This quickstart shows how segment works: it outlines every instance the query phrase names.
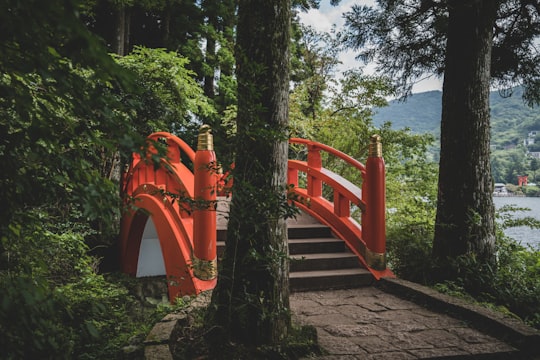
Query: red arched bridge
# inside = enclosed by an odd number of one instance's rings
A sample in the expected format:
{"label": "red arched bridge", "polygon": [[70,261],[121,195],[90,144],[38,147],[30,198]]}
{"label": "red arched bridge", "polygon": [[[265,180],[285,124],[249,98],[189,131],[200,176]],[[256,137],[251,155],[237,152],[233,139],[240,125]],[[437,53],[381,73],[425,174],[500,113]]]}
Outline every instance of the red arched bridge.
{"label": "red arched bridge", "polygon": [[[123,178],[123,194],[127,208],[122,218],[120,241],[121,260],[123,271],[131,275],[139,277],[167,275],[170,301],[179,295],[195,294],[215,287],[217,272],[217,203],[221,202],[225,177],[217,171],[219,167],[213,149],[212,135],[208,126],[203,125],[199,133],[197,151],[192,150],[184,141],[169,133],[158,132],[148,136],[149,146],[146,157],[134,153],[131,163]],[[365,165],[345,154],[326,145],[305,139],[293,138],[289,142],[305,149],[307,160],[288,160],[288,181],[295,195],[296,206],[321,224],[330,229],[333,236],[345,242],[347,249],[361,266],[367,270],[376,279],[394,274],[386,267],[385,222],[385,170],[380,137],[375,135],[371,138],[369,155]],[[357,171],[361,187],[325,168],[323,163],[329,156],[338,158]],[[157,157],[157,143],[166,146],[166,156]],[[355,220],[355,213],[359,214],[360,221]]]}

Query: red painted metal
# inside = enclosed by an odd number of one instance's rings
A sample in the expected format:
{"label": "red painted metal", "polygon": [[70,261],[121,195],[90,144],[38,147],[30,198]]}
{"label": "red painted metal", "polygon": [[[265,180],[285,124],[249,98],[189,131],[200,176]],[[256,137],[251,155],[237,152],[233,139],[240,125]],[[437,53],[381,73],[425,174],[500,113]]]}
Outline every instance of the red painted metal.
{"label": "red painted metal", "polygon": [[383,157],[368,157],[366,165],[367,169],[365,181],[366,187],[365,196],[367,207],[366,215],[367,219],[363,226],[365,229],[365,238],[367,246],[372,252],[382,254],[386,252],[385,212],[386,208],[385,203],[385,167]]}
{"label": "red painted metal", "polygon": [[350,165],[359,170],[364,177],[366,171],[366,167],[360,162],[346,154],[342,152],[327,145],[313,141],[305,139],[299,138],[291,138],[288,143],[295,144],[303,144],[309,147],[315,151],[324,151],[347,162]]}
{"label": "red painted metal", "polygon": [[145,191],[153,191],[159,189],[151,185],[147,185],[145,189],[135,195],[137,206],[145,211],[133,211],[123,216],[122,235],[123,251],[122,255],[124,272],[132,276],[136,275],[141,242],[144,228],[149,216],[153,218],[158,235],[167,274],[169,297],[171,301],[178,296],[195,294],[201,291],[200,286],[193,278],[190,256],[184,256],[190,253],[191,243],[187,233],[192,232],[190,226],[191,220],[182,220],[169,201],[161,199]]}
{"label": "red painted metal", "polygon": [[165,141],[167,145],[167,159],[161,159],[161,164],[154,164],[150,156],[156,153],[156,149],[149,145],[148,156],[143,158],[135,152],[129,169],[123,176],[123,194],[126,204],[126,211],[122,217],[120,237],[120,255],[123,271],[134,276],[136,272],[140,246],[144,229],[149,216],[151,216],[157,230],[168,280],[169,297],[172,301],[178,296],[194,294],[213,288],[217,280],[201,280],[193,276],[192,256],[194,252],[193,237],[194,229],[191,203],[195,195],[194,176],[188,166],[181,162],[181,154],[191,161],[195,161],[196,154],[185,142],[173,135],[160,131],[149,136],[148,141]]}
{"label": "red painted metal", "polygon": [[[138,154],[133,154],[133,160],[123,179],[123,191],[128,207],[122,219],[120,241],[120,247],[123,271],[132,275],[137,274],[137,264],[142,236],[149,215],[155,223],[169,281],[169,295],[172,302],[177,295],[194,294],[215,287],[216,279],[205,280],[195,277],[193,257],[204,262],[213,262],[216,258],[216,215],[215,208],[216,194],[229,193],[232,183],[229,174],[218,175],[216,157],[212,149],[198,149],[196,153],[182,140],[168,133],[160,132],[148,136],[149,141],[164,141],[167,145],[167,158],[161,160],[160,166],[155,166],[151,156],[158,152],[150,145],[148,155],[143,158]],[[309,140],[294,138],[289,142],[307,146],[307,161],[289,160],[288,171],[288,182],[294,185],[292,190],[297,197],[297,206],[331,228],[338,237],[344,240],[360,261],[377,279],[394,274],[388,269],[379,269],[370,267],[368,255],[385,253],[385,171],[382,157],[368,157],[366,166],[347,155],[326,145]],[[322,151],[344,161],[357,170],[362,188],[323,167]],[[323,194],[324,186],[332,188],[334,199],[324,199]],[[352,208],[360,209],[361,215],[360,223],[352,215]],[[182,161],[182,156],[192,162],[195,174]],[[305,174],[305,182],[300,181],[301,173]],[[194,202],[195,208],[185,205]]]}
{"label": "red painted metal", "polygon": [[[361,262],[377,279],[393,275],[389,269],[372,268],[366,259],[372,254],[384,254],[386,246],[385,231],[385,193],[384,162],[382,158],[374,158],[368,157],[367,167],[355,159],[340,151],[323,144],[304,139],[292,138],[290,143],[303,145],[307,147],[307,161],[295,160],[289,160],[288,171],[288,183],[294,185],[293,191],[299,198],[296,205],[322,223],[330,227],[337,236],[345,241],[349,247],[358,257]],[[358,178],[362,180],[362,189],[349,181],[323,167],[321,150],[342,160],[352,167],[358,170]],[[333,201],[324,198],[322,194],[322,183],[333,190]],[[351,209],[355,205],[361,212],[361,226],[358,221],[351,216]],[[299,173],[306,173],[306,185],[304,189],[300,186]]]}
{"label": "red painted metal", "polygon": [[216,216],[217,184],[218,180],[216,156],[213,150],[213,144],[202,144],[201,137],[209,137],[211,143],[211,137],[209,128],[205,128],[208,133],[201,133],[199,136],[199,142],[194,161],[194,198],[193,221],[194,254],[196,259],[202,264],[206,264],[206,271],[196,271],[195,275],[203,279],[215,278],[217,266],[217,220]]}

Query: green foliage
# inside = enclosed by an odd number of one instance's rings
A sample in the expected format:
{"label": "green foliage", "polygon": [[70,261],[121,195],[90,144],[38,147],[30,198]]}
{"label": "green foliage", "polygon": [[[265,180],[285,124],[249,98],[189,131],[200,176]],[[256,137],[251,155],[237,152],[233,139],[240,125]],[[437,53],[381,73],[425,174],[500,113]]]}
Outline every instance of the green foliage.
{"label": "green foliage", "polygon": [[[422,280],[426,269],[430,269],[430,249],[427,245],[432,241],[436,205],[437,165],[426,158],[426,153],[433,140],[431,135],[413,133],[407,128],[399,130],[392,129],[390,123],[379,123],[377,127],[373,125],[371,119],[374,114],[374,107],[381,108],[387,104],[385,97],[394,94],[386,78],[365,75],[359,70],[352,70],[344,73],[339,81],[339,86],[327,88],[325,101],[320,101],[320,107],[315,108],[315,114],[307,113],[303,110],[310,104],[309,97],[305,95],[305,88],[297,86],[291,95],[290,106],[290,116],[292,135],[315,140],[333,147],[363,162],[367,159],[370,135],[377,133],[382,137],[383,151],[387,172],[387,225],[388,255],[391,268],[399,275]],[[313,39],[312,31],[308,40],[318,40],[324,44],[311,43],[311,48],[318,51],[298,51],[298,56],[309,56],[309,62],[296,60],[300,67],[296,72],[297,78],[303,80],[310,76],[320,76],[317,72],[311,73],[303,70],[302,64],[336,64],[330,56],[336,56],[336,51],[319,51],[330,46],[332,38],[323,36]],[[362,179],[358,171],[352,171],[340,161],[324,158],[324,166],[361,187]],[[414,267],[409,261],[415,259]],[[300,157],[306,154],[295,154]]]}
{"label": "green foliage", "polygon": [[[538,301],[540,294],[540,252],[538,248],[527,247],[504,235],[503,229],[516,226],[529,226],[536,227],[540,226],[539,221],[529,217],[525,218],[514,218],[513,213],[522,209],[511,206],[504,206],[497,211],[498,223],[496,246],[497,260],[496,264],[490,264],[482,263],[472,254],[460,256],[449,264],[455,280],[436,283],[442,266],[431,261],[432,236],[427,232],[423,234],[419,233],[418,229],[407,227],[402,227],[403,231],[398,230],[396,239],[388,239],[389,255],[392,268],[398,276],[413,281],[434,286],[438,290],[455,296],[459,296],[468,299],[521,318],[531,325],[540,328],[540,305]],[[410,236],[411,232],[415,232],[418,236]],[[431,228],[421,228],[427,231]]]}
{"label": "green foliage", "polygon": [[1,359],[18,359],[22,358],[43,359],[70,359],[76,357],[80,359],[114,359],[122,357],[123,348],[132,337],[145,334],[170,308],[141,306],[134,296],[128,283],[117,278],[108,278],[96,272],[98,260],[88,255],[88,248],[80,234],[69,232],[59,234],[37,227],[33,229],[22,228],[2,237],[3,253],[9,269],[0,271],[0,285],[3,290],[0,305],[0,333],[10,335],[0,337]]}
{"label": "green foliage", "polygon": [[[55,291],[54,281],[60,286],[74,279],[74,275],[80,275],[81,266],[87,258],[85,254],[86,248],[80,236],[68,233],[61,235],[57,235],[37,227],[31,230],[24,228],[1,237],[8,268],[0,273],[0,280],[6,296],[3,298],[0,324],[6,327],[2,333],[11,333],[10,337],[3,339],[6,358],[17,358],[23,353],[28,358],[32,354],[41,359],[43,353],[50,354],[51,358],[69,358],[75,346],[77,330],[65,325],[66,321],[72,317],[67,309],[68,299]],[[61,270],[68,268],[68,272],[62,276]],[[69,243],[69,249],[63,248]]]}
{"label": "green foliage", "polygon": [[472,255],[465,255],[456,259],[453,266],[458,276],[456,280],[450,283],[454,288],[459,289],[481,303],[487,303],[509,313],[515,314],[532,326],[540,329],[540,306],[538,302],[540,295],[540,251],[522,246],[518,242],[499,233],[497,241],[497,265],[493,266],[482,264]]}
{"label": "green foliage", "polygon": [[[344,15],[346,28],[344,38],[348,46],[358,51],[358,58],[367,61],[377,62],[379,72],[388,75],[404,94],[410,93],[413,84],[428,74],[442,75],[445,70],[446,47],[451,13],[448,1],[430,2],[416,0],[404,2],[378,1],[375,6],[355,5]],[[520,1],[505,0],[497,3],[493,10],[497,13],[492,25],[498,30],[494,32],[491,60],[491,81],[501,89],[508,89],[520,83],[524,85],[526,89],[522,95],[529,104],[539,104],[538,59],[538,53],[533,44],[539,37],[538,10],[535,6],[526,6]],[[516,29],[515,24],[520,24]]]}
{"label": "green foliage", "polygon": [[438,173],[437,164],[426,159],[427,148],[433,140],[429,135],[415,135],[406,130],[396,131],[390,131],[386,123],[383,134],[385,139],[391,139],[384,147],[385,161],[387,165],[387,246],[389,267],[399,276],[417,282],[425,282],[429,269],[433,266],[431,254],[431,245],[433,237],[436,208],[437,188],[437,177]]}
{"label": "green foliage", "polygon": [[192,119],[209,116],[215,112],[203,95],[202,88],[194,80],[195,73],[186,68],[189,62],[187,58],[180,56],[175,52],[171,52],[163,49],[153,49],[141,47],[136,47],[129,55],[122,57],[115,57],[118,64],[136,74],[136,82],[141,89],[140,93],[127,92],[123,94],[122,99],[126,105],[137,103],[131,114],[132,123],[140,134],[149,134],[156,131],[165,131],[174,132],[184,138],[196,138],[194,134],[198,126]]}
{"label": "green foliage", "polygon": [[[90,246],[110,245],[116,234],[120,211],[118,184],[122,159],[144,146],[144,134],[136,134],[144,121],[156,120],[137,115],[144,114],[142,106],[153,106],[164,123],[173,123],[170,113],[177,117],[174,122],[186,127],[186,120],[196,113],[208,110],[197,85],[184,68],[185,61],[173,54],[141,50],[137,53],[139,64],[121,68],[106,52],[99,41],[91,35],[77,17],[78,1],[56,1],[44,2],[25,0],[3,2],[0,6],[1,41],[0,72],[0,160],[3,165],[0,184],[4,190],[0,197],[0,286],[3,290],[0,305],[0,359],[36,358],[119,358],[129,336],[143,334],[163,311],[155,308],[142,308],[124,285],[97,273],[99,260],[89,256]],[[25,24],[21,18],[32,18],[32,24]]]}
{"label": "green foliage", "polygon": [[525,188],[524,186],[525,194],[526,196],[535,197],[536,197],[540,196],[540,187],[536,186],[526,186]]}
{"label": "green foliage", "polygon": [[2,288],[2,301],[0,305],[0,331],[3,335],[0,339],[0,347],[2,348],[1,359],[19,359],[26,358],[41,359],[45,358],[54,359],[69,359],[73,349],[73,344],[71,340],[73,336],[72,330],[64,326],[63,319],[68,315],[63,311],[66,300],[55,294],[49,287],[45,279],[39,277],[19,276],[3,273],[0,277],[0,284]]}
{"label": "green foliage", "polygon": [[[99,230],[106,230],[105,238],[114,232],[114,224],[118,218],[118,188],[114,181],[120,162],[118,154],[128,154],[143,143],[132,130],[126,110],[113,93],[120,88],[134,91],[133,84],[127,73],[116,64],[77,18],[78,3],[74,1],[54,1],[45,3],[27,0],[3,2],[0,14],[2,26],[2,54],[0,61],[0,129],[3,135],[0,145],[0,160],[4,166],[0,178],[0,185],[5,189],[0,196],[2,207],[0,211],[0,230],[4,235],[9,227],[16,227],[23,223],[24,214],[31,209],[39,208],[55,217],[55,222],[69,222],[76,219],[93,222]],[[33,26],[28,26],[19,20],[28,17],[33,18]]]}

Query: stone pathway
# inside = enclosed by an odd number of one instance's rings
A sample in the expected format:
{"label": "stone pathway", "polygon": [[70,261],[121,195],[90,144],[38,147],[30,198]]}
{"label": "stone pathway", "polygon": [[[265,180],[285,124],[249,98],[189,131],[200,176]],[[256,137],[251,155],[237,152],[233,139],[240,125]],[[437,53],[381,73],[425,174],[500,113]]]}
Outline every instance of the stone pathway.
{"label": "stone pathway", "polygon": [[[315,358],[326,360],[397,360],[420,359],[477,359],[540,360],[540,331],[527,326],[520,321],[482,307],[471,305],[459,299],[439,293],[424,286],[398,279],[383,279],[373,286],[354,289],[299,292],[290,295],[290,304],[296,323],[313,325],[317,328],[318,342],[326,353]],[[185,317],[188,309],[184,313],[168,315],[152,329],[145,342],[145,358],[155,360],[172,360],[169,345],[170,335],[177,321]],[[209,300],[209,292],[201,295],[191,304],[190,308],[205,307]]]}
{"label": "stone pathway", "polygon": [[[298,323],[312,325],[317,328],[318,342],[327,353],[317,359],[375,359],[379,360],[396,359],[536,359],[532,351],[526,354],[507,342],[478,330],[463,319],[459,319],[439,312],[430,310],[417,302],[409,301],[372,286],[358,289],[297,293],[291,295],[291,308]],[[526,326],[527,331],[536,339],[536,349],[538,349],[539,333]]]}

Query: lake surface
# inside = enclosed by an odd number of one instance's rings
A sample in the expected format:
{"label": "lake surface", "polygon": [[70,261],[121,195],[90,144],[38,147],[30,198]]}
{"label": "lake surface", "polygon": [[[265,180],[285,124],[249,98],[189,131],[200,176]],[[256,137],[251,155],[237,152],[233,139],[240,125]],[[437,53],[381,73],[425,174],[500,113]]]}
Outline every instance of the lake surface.
{"label": "lake surface", "polygon": [[[540,220],[540,197],[494,197],[494,204],[497,209],[505,205],[514,205],[518,207],[529,208],[530,210],[526,212],[517,212],[514,216],[518,218],[528,216],[533,217]],[[519,226],[521,227],[510,228],[505,230],[505,234],[521,242],[523,245],[530,244],[536,248],[540,247],[540,229],[531,229],[525,226]]]}

